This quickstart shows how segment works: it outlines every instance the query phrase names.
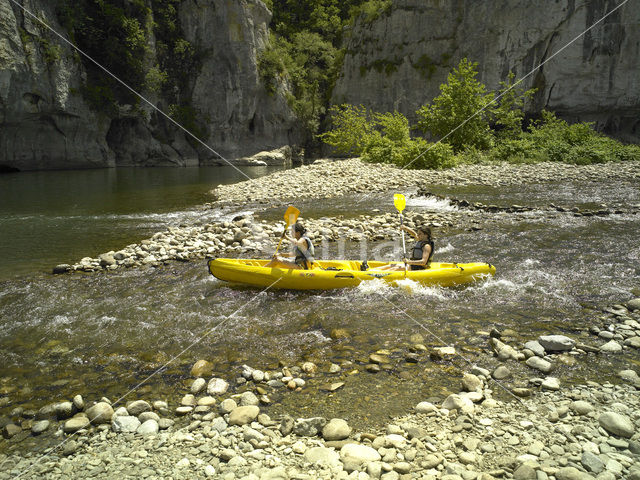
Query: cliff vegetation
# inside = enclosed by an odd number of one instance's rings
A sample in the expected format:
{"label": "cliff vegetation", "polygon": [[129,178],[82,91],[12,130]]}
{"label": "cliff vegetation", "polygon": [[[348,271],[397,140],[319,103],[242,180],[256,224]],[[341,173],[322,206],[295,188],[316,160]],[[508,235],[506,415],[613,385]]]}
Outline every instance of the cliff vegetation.
{"label": "cliff vegetation", "polygon": [[[377,163],[390,163],[409,168],[446,168],[461,163],[485,163],[499,161],[514,163],[532,163],[548,161],[582,165],[615,161],[640,160],[640,146],[623,144],[595,131],[593,123],[584,122],[570,124],[548,111],[542,111],[541,118],[525,124],[524,107],[536,90],[524,90],[513,83],[515,76],[511,73],[498,91],[492,93],[477,78],[477,64],[464,59],[448,76],[447,82],[440,86],[440,94],[430,104],[421,106],[417,111],[418,123],[412,126],[407,118],[397,111],[384,113],[370,111],[364,107],[345,104],[331,108],[333,127],[319,137],[341,155],[360,155],[366,161]],[[420,132],[435,143],[417,135],[412,137],[411,130]]]}

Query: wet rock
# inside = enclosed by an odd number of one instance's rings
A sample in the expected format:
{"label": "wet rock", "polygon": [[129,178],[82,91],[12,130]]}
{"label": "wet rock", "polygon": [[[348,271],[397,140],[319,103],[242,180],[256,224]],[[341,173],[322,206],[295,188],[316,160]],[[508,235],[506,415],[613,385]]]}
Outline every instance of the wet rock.
{"label": "wet rock", "polygon": [[151,405],[147,402],[143,400],[139,400],[128,403],[126,408],[130,415],[138,417],[143,412],[151,411],[152,409]]}
{"label": "wet rock", "polygon": [[466,373],[463,376],[462,382],[464,390],[470,392],[481,391],[483,387],[483,383],[481,379],[474,374]]}
{"label": "wet rock", "polygon": [[103,402],[99,402],[88,409],[86,413],[88,418],[91,423],[96,424],[103,424],[110,423],[114,412],[110,404]]}
{"label": "wet rock", "polygon": [[238,405],[237,404],[234,399],[225,399],[220,403],[219,408],[220,413],[223,414],[231,413],[234,409],[236,409]]}
{"label": "wet rock", "polygon": [[511,372],[507,367],[501,365],[501,366],[497,367],[492,374],[492,377],[496,380],[502,380],[507,378],[511,376]]}
{"label": "wet rock", "polygon": [[560,382],[558,378],[554,377],[548,377],[543,380],[541,384],[541,388],[544,390],[556,391],[560,389]]}
{"label": "wet rock", "polygon": [[218,378],[212,378],[209,382],[207,388],[207,393],[210,395],[221,395],[227,392],[229,385],[224,379]]}
{"label": "wet rock", "polygon": [[40,420],[42,421],[35,422],[32,427],[31,430],[34,435],[38,435],[42,433],[48,429],[50,425],[50,421],[48,420]]}
{"label": "wet rock", "polygon": [[626,307],[631,311],[634,312],[638,310],[640,310],[640,298],[634,298],[626,303]]}
{"label": "wet rock", "polygon": [[538,341],[543,348],[548,352],[568,351],[574,348],[576,342],[572,339],[568,337],[561,335],[549,335],[545,336],[539,336]]}
{"label": "wet rock", "polygon": [[198,394],[205,388],[207,383],[205,379],[203,378],[196,378],[192,384],[190,390],[193,395],[197,395]]}
{"label": "wet rock", "polygon": [[73,404],[75,408],[79,411],[80,411],[84,410],[85,404],[84,400],[82,396],[78,394],[79,395],[74,396],[73,400]]}
{"label": "wet rock", "polygon": [[452,358],[456,356],[456,352],[454,347],[447,346],[445,347],[437,347],[432,350],[430,354],[430,358],[434,360],[447,360]]}
{"label": "wet rock", "polygon": [[161,421],[159,415],[154,412],[144,412],[138,416],[139,421],[142,423],[146,422],[146,421],[151,419],[156,421],[157,422]]}
{"label": "wet rock", "polygon": [[540,371],[544,373],[550,373],[553,369],[553,365],[549,362],[537,356],[533,356],[526,360],[526,365],[530,367]]}
{"label": "wet rock", "polygon": [[524,348],[531,350],[536,356],[540,357],[544,357],[546,353],[545,348],[537,341],[529,341],[524,344]]}
{"label": "wet rock", "polygon": [[600,351],[606,353],[617,353],[622,352],[623,348],[619,343],[614,340],[611,340],[605,344],[600,347]]}
{"label": "wet rock", "polygon": [[213,372],[213,364],[205,360],[201,359],[196,362],[192,367],[191,371],[191,375],[195,377],[203,377],[210,376]]}
{"label": "wet rock", "polygon": [[514,348],[506,344],[495,338],[491,338],[490,343],[492,347],[499,359],[503,360],[507,360],[511,359],[515,360],[519,360],[523,355],[515,350]]}
{"label": "wet rock", "polygon": [[313,374],[317,372],[317,365],[312,362],[304,362],[302,366],[302,371],[308,374]]}
{"label": "wet rock", "polygon": [[62,274],[70,272],[72,270],[72,266],[68,264],[59,264],[54,267],[52,273],[55,274]]}
{"label": "wet rock", "polygon": [[253,392],[248,391],[243,393],[242,394],[240,400],[240,406],[245,406],[252,405],[257,406],[260,402],[258,398]]}
{"label": "wet rock", "polygon": [[71,417],[74,413],[74,407],[72,402],[61,402],[54,405],[54,409],[56,417],[60,420],[63,420]]}
{"label": "wet rock", "polygon": [[351,433],[352,429],[345,420],[337,418],[333,418],[322,428],[322,435],[324,439],[329,441],[338,440],[342,440],[348,438]]}
{"label": "wet rock", "polygon": [[63,430],[66,433],[73,433],[79,430],[87,428],[91,425],[88,417],[82,416],[77,416],[68,420],[64,423]]}
{"label": "wet rock", "polygon": [[615,412],[607,412],[599,416],[598,421],[600,425],[608,432],[624,438],[631,438],[635,432],[635,428],[633,422],[627,417]]}
{"label": "wet rock", "polygon": [[4,437],[9,439],[22,432],[22,428],[19,426],[12,423],[8,423],[10,424],[5,425],[2,430],[2,433]]}

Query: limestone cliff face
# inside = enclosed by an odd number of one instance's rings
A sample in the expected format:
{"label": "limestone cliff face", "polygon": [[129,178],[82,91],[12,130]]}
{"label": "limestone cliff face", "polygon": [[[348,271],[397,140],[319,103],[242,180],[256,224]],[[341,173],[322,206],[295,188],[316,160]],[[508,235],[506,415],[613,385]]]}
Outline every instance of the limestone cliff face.
{"label": "limestone cliff face", "polygon": [[[529,73],[620,3],[604,0],[545,0],[541,2],[522,0],[461,0],[444,2],[436,0],[394,0],[391,11],[370,23],[357,22],[348,43],[342,73],[334,90],[333,103],[361,104],[378,111],[398,110],[413,119],[419,106],[430,102],[439,92],[439,85],[446,81],[447,74],[464,56],[479,64],[480,80],[491,89],[496,89],[511,69],[519,78]],[[640,10],[639,2],[629,2],[597,26],[578,39],[525,80],[524,86],[538,88],[532,110],[549,109],[570,120],[595,121],[598,127],[621,138],[636,142],[640,141]]]}
{"label": "limestone cliff face", "polygon": [[[77,53],[8,0],[0,0],[0,169],[22,170],[101,167],[119,165],[193,165],[222,162],[209,150],[193,141],[187,141],[188,136],[151,108],[142,104],[143,116],[123,106],[116,117],[92,111],[80,94],[86,75]],[[268,41],[268,29],[271,13],[260,0],[188,0],[180,3],[179,18],[185,37],[202,53],[201,70],[193,72],[192,81],[187,91],[181,92],[206,121],[202,140],[228,159],[242,156],[296,142],[298,133],[295,119],[285,100],[285,84],[276,95],[268,95],[258,77],[257,56]],[[54,8],[48,0],[20,0],[26,8],[43,19],[57,31],[67,35],[57,21]],[[155,65],[155,39],[152,33],[148,39],[149,52],[144,65]],[[156,95],[142,91],[151,101],[166,111],[169,102]]]}
{"label": "limestone cliff face", "polygon": [[[78,90],[82,81],[82,70],[69,49],[50,39],[45,29],[12,5],[8,0],[0,0],[0,169],[28,170],[54,168],[77,168],[113,166],[115,157],[108,147],[105,138],[109,125],[108,120],[90,111],[81,98],[71,93]],[[25,4],[30,10],[46,19],[54,29],[61,31],[49,2],[30,1]]]}

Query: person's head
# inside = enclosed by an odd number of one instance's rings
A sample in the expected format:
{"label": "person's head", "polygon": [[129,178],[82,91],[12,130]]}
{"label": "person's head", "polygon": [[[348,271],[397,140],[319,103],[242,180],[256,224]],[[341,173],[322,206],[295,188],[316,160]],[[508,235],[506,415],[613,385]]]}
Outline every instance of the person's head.
{"label": "person's head", "polygon": [[294,235],[296,239],[298,239],[302,237],[306,231],[305,227],[300,223],[298,222],[293,225],[293,227]]}
{"label": "person's head", "polygon": [[432,235],[430,227],[424,226],[420,226],[417,230],[418,235],[421,240],[426,241],[431,241],[432,239]]}

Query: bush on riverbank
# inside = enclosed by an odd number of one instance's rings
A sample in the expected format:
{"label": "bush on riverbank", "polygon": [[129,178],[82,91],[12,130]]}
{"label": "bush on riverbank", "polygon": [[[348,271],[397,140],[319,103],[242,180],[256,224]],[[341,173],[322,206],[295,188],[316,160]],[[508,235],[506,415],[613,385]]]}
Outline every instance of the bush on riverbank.
{"label": "bush on riverbank", "polygon": [[[535,163],[547,161],[584,165],[614,161],[640,160],[640,146],[626,145],[595,131],[592,123],[583,122],[571,125],[555,116],[553,112],[543,111],[539,120],[533,122],[523,131],[524,105],[535,91],[514,87],[514,75],[510,73],[507,82],[502,82],[498,92],[488,94],[485,86],[477,80],[477,64],[463,59],[441,87],[441,94],[433,100],[433,104],[423,106],[416,112],[419,119],[416,127],[410,126],[408,119],[398,112],[384,113],[370,112],[363,106],[341,105],[332,109],[333,128],[318,137],[341,155],[361,155],[363,160],[374,163],[390,163],[404,168],[425,169],[449,168],[458,164],[503,162],[516,163]],[[418,128],[433,138],[439,138],[439,142],[431,143],[420,137],[410,137],[411,128]]]}

